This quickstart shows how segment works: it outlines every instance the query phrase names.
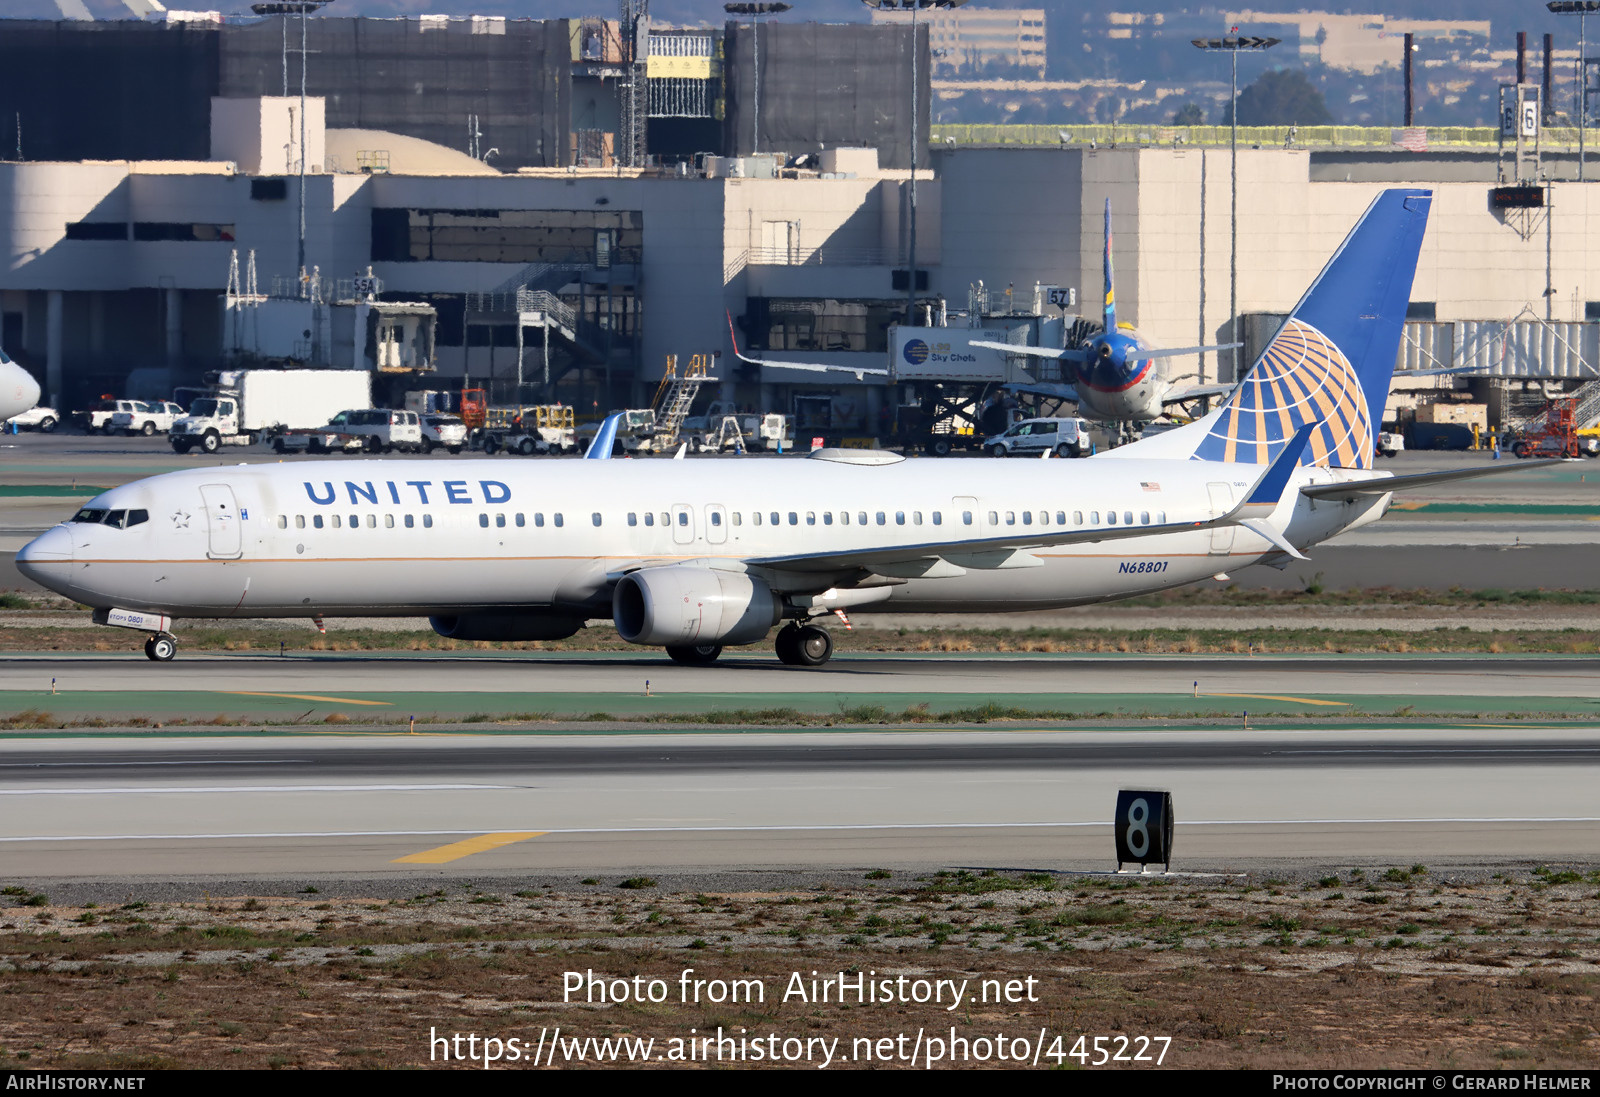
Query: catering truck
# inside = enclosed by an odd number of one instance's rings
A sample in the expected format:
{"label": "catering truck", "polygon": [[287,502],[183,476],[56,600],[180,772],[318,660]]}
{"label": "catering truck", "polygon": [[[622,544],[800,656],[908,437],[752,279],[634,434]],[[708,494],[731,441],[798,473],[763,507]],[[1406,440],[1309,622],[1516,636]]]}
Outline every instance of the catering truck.
{"label": "catering truck", "polygon": [[371,373],[362,370],[222,370],[207,376],[209,392],[192,400],[188,414],[173,423],[168,440],[177,453],[187,453],[192,447],[211,454],[225,445],[248,445],[269,434],[286,430],[322,427],[339,411],[371,407]]}

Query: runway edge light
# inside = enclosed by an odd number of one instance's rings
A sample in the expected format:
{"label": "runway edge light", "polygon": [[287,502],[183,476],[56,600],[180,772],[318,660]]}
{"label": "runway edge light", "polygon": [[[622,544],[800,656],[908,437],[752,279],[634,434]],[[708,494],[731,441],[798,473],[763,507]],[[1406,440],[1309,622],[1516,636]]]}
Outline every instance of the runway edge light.
{"label": "runway edge light", "polygon": [[1173,797],[1170,791],[1156,790],[1124,790],[1118,792],[1114,820],[1114,835],[1116,847],[1117,871],[1121,873],[1124,863],[1139,864],[1142,873],[1146,865],[1160,863],[1167,872],[1170,868],[1174,831]]}

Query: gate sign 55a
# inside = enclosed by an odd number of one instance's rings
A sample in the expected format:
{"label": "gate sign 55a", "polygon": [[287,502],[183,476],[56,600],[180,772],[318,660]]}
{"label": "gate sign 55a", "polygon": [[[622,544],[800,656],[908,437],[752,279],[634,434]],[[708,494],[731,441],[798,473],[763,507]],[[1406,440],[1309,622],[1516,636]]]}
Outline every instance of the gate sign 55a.
{"label": "gate sign 55a", "polygon": [[1173,840],[1174,819],[1172,795],[1167,791],[1119,790],[1114,825],[1114,831],[1119,871],[1123,863],[1170,865]]}

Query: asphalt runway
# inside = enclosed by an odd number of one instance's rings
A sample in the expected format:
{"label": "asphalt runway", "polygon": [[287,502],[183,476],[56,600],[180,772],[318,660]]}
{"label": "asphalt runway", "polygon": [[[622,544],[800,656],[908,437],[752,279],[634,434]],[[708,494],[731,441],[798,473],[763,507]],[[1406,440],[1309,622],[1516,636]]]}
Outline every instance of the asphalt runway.
{"label": "asphalt runway", "polygon": [[1478,863],[1523,859],[1593,859],[1600,846],[1600,816],[1591,793],[1600,774],[1600,735],[1593,730],[1462,730],[1431,733],[1389,728],[1363,732],[1221,733],[1214,731],[877,733],[574,737],[514,741],[476,736],[298,739],[0,742],[0,799],[9,820],[0,848],[0,876],[10,879],[262,877],[289,879],[524,875],[551,872],[683,871],[833,867],[1110,869],[1110,817],[1119,788],[1166,789],[1174,795],[1179,869],[1229,872],[1270,863]]}
{"label": "asphalt runway", "polygon": [[125,655],[51,653],[11,655],[0,661],[0,694],[35,694],[53,678],[63,705],[79,694],[125,695],[146,705],[150,695],[194,690],[248,706],[252,696],[319,694],[404,701],[458,695],[529,702],[559,696],[614,698],[620,705],[681,696],[733,696],[755,704],[806,694],[825,697],[970,695],[998,699],[1079,694],[1182,695],[1199,693],[1414,696],[1468,696],[1478,698],[1593,697],[1600,658],[1580,655],[1251,655],[849,654],[816,668],[784,667],[762,647],[730,652],[711,667],[679,666],[654,648],[625,653],[482,653],[182,654],[171,664],[154,664],[130,649]]}

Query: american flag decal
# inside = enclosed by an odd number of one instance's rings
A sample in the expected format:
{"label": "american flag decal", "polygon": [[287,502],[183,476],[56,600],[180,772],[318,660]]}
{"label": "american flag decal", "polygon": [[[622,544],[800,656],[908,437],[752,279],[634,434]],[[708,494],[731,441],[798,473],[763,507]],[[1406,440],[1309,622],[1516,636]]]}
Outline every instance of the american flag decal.
{"label": "american flag decal", "polygon": [[1146,492],[1160,492],[1161,488],[1159,482],[1141,482],[1141,488]]}

